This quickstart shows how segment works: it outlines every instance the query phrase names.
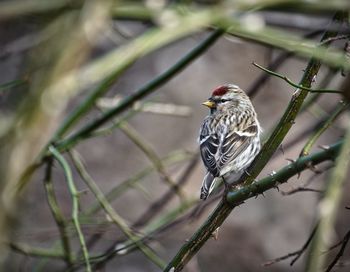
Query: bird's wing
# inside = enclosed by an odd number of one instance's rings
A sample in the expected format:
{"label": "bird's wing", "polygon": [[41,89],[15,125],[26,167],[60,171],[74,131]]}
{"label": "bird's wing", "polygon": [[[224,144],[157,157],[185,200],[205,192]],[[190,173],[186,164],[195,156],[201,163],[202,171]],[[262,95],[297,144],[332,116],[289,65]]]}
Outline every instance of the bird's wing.
{"label": "bird's wing", "polygon": [[223,139],[218,151],[218,157],[217,166],[219,170],[223,168],[237,158],[251,143],[253,139],[257,134],[259,127],[255,124],[253,124],[240,131],[233,130],[226,132],[221,138]]}
{"label": "bird's wing", "polygon": [[219,144],[219,140],[218,136],[215,132],[211,131],[211,129],[209,125],[210,123],[210,119],[206,119],[203,124],[201,128],[199,137],[200,149],[201,156],[204,164],[208,171],[215,177],[219,175],[219,170],[217,166],[216,155],[218,151]]}

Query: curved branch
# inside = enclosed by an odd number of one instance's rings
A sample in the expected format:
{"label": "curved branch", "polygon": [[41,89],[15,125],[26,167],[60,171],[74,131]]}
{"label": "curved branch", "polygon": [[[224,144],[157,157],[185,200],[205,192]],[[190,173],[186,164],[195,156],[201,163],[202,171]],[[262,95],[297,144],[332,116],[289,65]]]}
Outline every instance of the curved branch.
{"label": "curved branch", "polygon": [[328,149],[320,151],[309,156],[301,157],[293,163],[286,166],[273,175],[270,175],[242,188],[227,193],[226,197],[219,204],[215,210],[208,219],[191,238],[180,250],[174,258],[170,262],[164,271],[181,271],[184,266],[191,258],[212,235],[213,232],[219,227],[234,208],[246,200],[254,197],[272,188],[275,188],[278,184],[286,182],[290,178],[308,168],[310,164],[316,165],[325,161],[335,159],[342,144],[342,141],[333,145]]}

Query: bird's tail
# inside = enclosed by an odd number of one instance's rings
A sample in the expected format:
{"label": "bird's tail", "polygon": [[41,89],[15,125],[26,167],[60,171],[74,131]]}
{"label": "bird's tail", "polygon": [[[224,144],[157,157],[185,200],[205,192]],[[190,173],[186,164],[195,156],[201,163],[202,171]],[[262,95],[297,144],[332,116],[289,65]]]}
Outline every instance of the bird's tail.
{"label": "bird's tail", "polygon": [[203,180],[202,186],[201,188],[200,199],[206,200],[207,198],[210,194],[214,188],[215,182],[215,177],[209,172],[208,171]]}

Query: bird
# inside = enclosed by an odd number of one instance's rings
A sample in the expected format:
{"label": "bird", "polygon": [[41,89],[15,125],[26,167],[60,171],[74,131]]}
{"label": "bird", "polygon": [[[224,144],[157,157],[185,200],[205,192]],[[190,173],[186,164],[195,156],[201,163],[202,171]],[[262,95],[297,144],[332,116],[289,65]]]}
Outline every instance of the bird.
{"label": "bird", "polygon": [[200,152],[203,163],[207,171],[204,177],[199,198],[205,201],[212,191],[218,178],[222,178],[226,184],[233,184],[238,181],[259,152],[261,148],[260,137],[262,130],[254,108],[249,98],[239,86],[232,84],[226,84],[217,87],[213,90],[210,98],[202,104],[206,106],[210,109],[210,113],[204,120],[201,126],[198,140],[200,148]]}

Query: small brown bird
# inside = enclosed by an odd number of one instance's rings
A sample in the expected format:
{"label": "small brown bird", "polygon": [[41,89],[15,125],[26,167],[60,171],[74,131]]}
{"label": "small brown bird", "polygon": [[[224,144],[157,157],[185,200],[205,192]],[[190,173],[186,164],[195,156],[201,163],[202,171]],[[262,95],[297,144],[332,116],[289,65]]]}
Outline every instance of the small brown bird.
{"label": "small brown bird", "polygon": [[257,115],[249,98],[238,86],[231,84],[226,84],[213,89],[212,96],[202,104],[210,108],[210,114],[205,118],[200,130],[199,140],[201,156],[204,164],[207,170],[201,189],[200,198],[204,200],[208,197],[214,187],[216,177],[222,177],[226,183],[233,183],[238,180],[245,170],[251,163],[260,150],[261,146],[260,141],[261,128],[257,118]]}

